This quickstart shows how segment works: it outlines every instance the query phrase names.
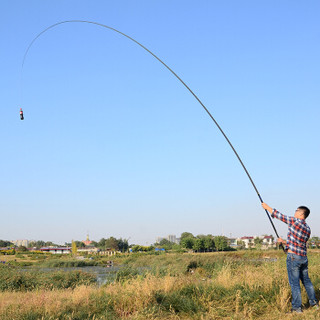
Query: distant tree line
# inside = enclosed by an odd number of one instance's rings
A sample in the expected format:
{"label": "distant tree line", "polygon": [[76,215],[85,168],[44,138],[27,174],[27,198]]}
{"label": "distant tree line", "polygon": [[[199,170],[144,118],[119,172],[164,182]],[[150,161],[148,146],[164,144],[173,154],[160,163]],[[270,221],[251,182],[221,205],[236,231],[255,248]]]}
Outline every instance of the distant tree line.
{"label": "distant tree line", "polygon": [[46,241],[39,240],[38,241],[34,241],[30,242],[29,243],[28,247],[31,248],[35,248],[40,249],[42,247],[59,246],[58,245],[50,241],[44,242]]}
{"label": "distant tree line", "polygon": [[[129,246],[127,239],[118,239],[112,236],[106,239],[104,238],[97,242],[93,240],[89,246],[98,248],[102,251],[107,250],[119,251],[124,252],[128,251],[129,247],[131,248],[132,252],[144,252],[153,251],[156,247],[165,249],[166,251],[171,250],[192,250],[196,252],[202,252],[223,251],[232,250],[229,245],[227,236],[214,236],[210,234],[206,235],[199,235],[195,236],[189,232],[183,232],[181,235],[179,244],[174,243],[166,239],[162,239],[160,242],[156,243],[152,246],[144,246],[132,244]],[[29,247],[40,249],[41,247],[58,246],[58,245],[50,241],[37,240],[29,243]],[[320,248],[320,237],[312,237],[309,241],[309,247],[314,248]],[[13,242],[5,240],[0,240],[0,247],[4,248],[7,247],[13,247]],[[77,249],[87,247],[83,241],[73,241]],[[254,238],[254,244],[256,248],[260,248],[263,240],[259,238]],[[237,244],[239,249],[243,249],[245,244],[241,241]],[[17,251],[27,251],[27,248],[20,246]],[[71,243],[65,243],[65,245],[71,247]]]}
{"label": "distant tree line", "polygon": [[115,251],[119,251],[123,252],[127,251],[129,247],[128,241],[129,240],[120,238],[121,239],[117,239],[114,237],[110,237],[106,239],[104,238],[102,238],[99,242],[95,243],[95,245],[96,247],[102,250],[111,249]]}
{"label": "distant tree line", "polygon": [[[183,249],[192,250],[199,252],[223,251],[229,249],[227,238],[223,236],[203,235],[199,235],[195,236],[191,233],[187,232],[182,232],[179,245],[163,238],[159,243],[154,244],[154,246],[143,246],[134,244],[130,245],[132,252],[138,252],[145,251],[143,252],[153,251],[157,247],[165,249],[166,251],[171,250],[179,250]],[[103,251],[109,249],[115,251],[127,252],[129,248],[128,240],[120,238],[120,240],[112,236],[106,239],[104,238],[97,242],[93,240],[89,246],[98,248]],[[29,242],[29,247],[40,249],[41,247],[58,246],[50,241],[45,242],[45,241],[40,240],[38,241]],[[65,243],[66,246],[74,246],[77,248],[83,248],[87,247],[83,241],[74,241],[71,243]],[[12,243],[8,241],[0,240],[0,247],[5,247],[12,246]],[[27,248],[20,248],[20,251],[27,250]]]}
{"label": "distant tree line", "polygon": [[180,239],[180,245],[176,244],[166,239],[162,239],[159,243],[154,244],[167,250],[178,249],[180,248],[192,250],[196,252],[204,252],[221,251],[230,250],[227,237],[221,236],[214,236],[210,234],[206,235],[199,235],[195,236],[191,233],[187,232],[182,232]]}
{"label": "distant tree line", "polygon": [[0,247],[3,247],[1,248],[5,247],[9,247],[13,245],[13,243],[9,241],[5,240],[0,240]]}

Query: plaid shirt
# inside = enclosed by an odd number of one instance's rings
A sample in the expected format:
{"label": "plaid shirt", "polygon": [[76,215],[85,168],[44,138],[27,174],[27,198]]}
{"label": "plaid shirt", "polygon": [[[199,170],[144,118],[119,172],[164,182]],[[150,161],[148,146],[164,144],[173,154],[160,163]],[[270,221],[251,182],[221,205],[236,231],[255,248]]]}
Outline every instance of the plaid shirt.
{"label": "plaid shirt", "polygon": [[282,221],[288,225],[288,230],[286,247],[286,251],[289,249],[294,253],[301,256],[307,256],[307,251],[306,244],[310,236],[311,232],[310,227],[306,223],[304,219],[299,219],[294,217],[290,217],[282,214],[275,209],[274,209],[271,215],[273,219],[274,217]]}

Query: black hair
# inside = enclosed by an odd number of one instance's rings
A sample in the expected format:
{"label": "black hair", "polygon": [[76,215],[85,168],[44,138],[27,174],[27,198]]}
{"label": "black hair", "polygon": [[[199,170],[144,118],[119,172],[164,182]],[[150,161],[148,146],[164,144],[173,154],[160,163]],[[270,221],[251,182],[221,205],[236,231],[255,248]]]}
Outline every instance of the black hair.
{"label": "black hair", "polygon": [[308,208],[305,206],[300,206],[297,208],[303,210],[304,218],[305,219],[309,216],[310,212],[309,208]]}

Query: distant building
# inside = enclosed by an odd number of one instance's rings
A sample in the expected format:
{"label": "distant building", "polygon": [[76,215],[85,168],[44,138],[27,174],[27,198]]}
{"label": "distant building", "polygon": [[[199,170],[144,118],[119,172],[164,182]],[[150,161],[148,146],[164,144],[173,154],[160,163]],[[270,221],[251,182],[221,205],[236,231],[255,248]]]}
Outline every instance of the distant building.
{"label": "distant building", "polygon": [[87,253],[97,253],[101,251],[101,250],[95,247],[91,246],[84,248],[77,248],[77,252],[84,253],[82,252]]}
{"label": "distant building", "polygon": [[230,247],[235,248],[237,247],[237,238],[229,238],[228,241]]}
{"label": "distant building", "polygon": [[250,248],[254,246],[254,237],[252,236],[245,236],[238,239],[238,241],[240,241],[244,242],[246,250],[248,248]]}
{"label": "distant building", "polygon": [[21,246],[28,247],[30,242],[31,242],[31,241],[24,239],[22,240],[13,240],[11,241],[14,245],[18,247]]}
{"label": "distant building", "polygon": [[253,241],[257,238],[262,239],[261,248],[264,249],[270,248],[275,246],[274,242],[274,238],[271,236],[243,236],[245,237],[237,238],[230,238],[228,239],[230,247],[237,248],[242,247],[242,246],[247,249],[250,248],[255,248],[256,246],[255,242]]}
{"label": "distant building", "polygon": [[167,240],[174,243],[177,243],[177,239],[175,235],[168,235]]}
{"label": "distant building", "polygon": [[39,251],[51,253],[54,254],[66,254],[71,253],[72,249],[71,247],[44,247],[39,249],[41,250]]}
{"label": "distant building", "polygon": [[262,244],[269,247],[269,246],[273,246],[274,244],[274,240],[273,242],[274,238],[271,236],[263,236],[262,239],[263,239],[263,243]]}
{"label": "distant building", "polygon": [[88,246],[92,244],[92,241],[89,240],[89,236],[88,234],[86,240],[82,241],[86,246]]}
{"label": "distant building", "polygon": [[160,243],[162,239],[163,240],[165,239],[173,243],[178,244],[180,243],[180,238],[177,238],[176,235],[169,235],[166,237],[157,237],[156,239],[156,243]]}
{"label": "distant building", "polygon": [[162,240],[166,238],[162,237],[157,237],[156,239],[156,243],[160,243],[161,241]]}

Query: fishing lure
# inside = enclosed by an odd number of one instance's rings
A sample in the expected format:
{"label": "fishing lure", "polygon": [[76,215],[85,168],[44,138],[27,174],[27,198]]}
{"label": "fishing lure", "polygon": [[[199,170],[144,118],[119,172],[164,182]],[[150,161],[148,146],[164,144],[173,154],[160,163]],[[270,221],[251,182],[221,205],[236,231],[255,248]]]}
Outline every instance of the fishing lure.
{"label": "fishing lure", "polygon": [[22,108],[20,108],[20,120],[24,120],[24,116]]}

